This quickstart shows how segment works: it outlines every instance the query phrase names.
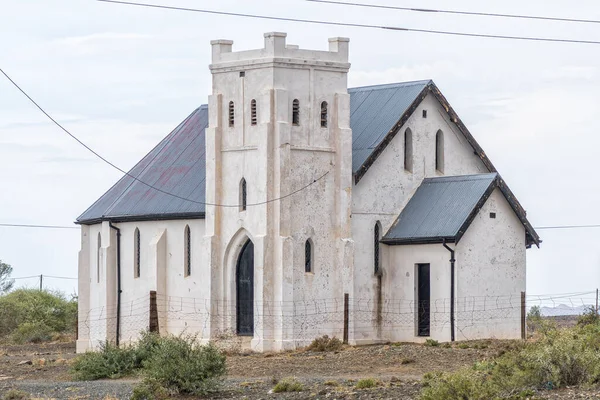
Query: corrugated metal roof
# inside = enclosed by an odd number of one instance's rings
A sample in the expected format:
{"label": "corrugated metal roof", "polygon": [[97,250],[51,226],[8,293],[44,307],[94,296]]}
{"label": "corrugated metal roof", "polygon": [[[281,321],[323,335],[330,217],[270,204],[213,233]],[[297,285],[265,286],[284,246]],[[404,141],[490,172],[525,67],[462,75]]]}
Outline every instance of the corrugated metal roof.
{"label": "corrugated metal roof", "polygon": [[424,180],[408,203],[402,211],[394,224],[383,238],[384,242],[401,244],[406,243],[423,243],[447,240],[451,242],[459,239],[462,234],[461,230],[465,225],[480,201],[485,201],[484,196],[489,195],[488,189],[495,187],[498,176],[497,172],[487,174],[429,178]]}
{"label": "corrugated metal roof", "polygon": [[352,147],[353,153],[352,167],[355,174],[376,147],[380,144],[412,103],[418,98],[420,93],[433,81],[427,80],[420,81],[399,83],[353,88],[348,90],[351,97],[350,103],[351,109],[350,124],[352,129],[353,141]]}
{"label": "corrugated metal roof", "polygon": [[[208,124],[208,105],[202,105],[197,109],[135,166],[129,173],[142,181],[169,193],[196,201],[190,202],[158,191],[128,176],[122,178],[78,218],[78,222],[87,223],[96,222],[102,219],[120,220],[146,218],[160,218],[196,216],[202,216],[205,211],[204,205],[196,202],[205,202],[205,129]],[[351,126],[353,133],[353,173],[357,170],[386,136],[407,109],[431,81],[428,80],[353,88],[349,89],[351,100]]]}
{"label": "corrugated metal roof", "polygon": [[128,172],[140,180],[161,190],[183,198],[193,199],[195,202],[184,200],[156,190],[127,175],[122,178],[79,217],[76,221],[88,223],[103,219],[124,220],[141,216],[155,218],[166,218],[174,216],[201,216],[205,211],[205,206],[201,203],[205,201],[205,177],[206,173],[205,130],[208,125],[208,105],[202,105],[192,113],[135,166]]}

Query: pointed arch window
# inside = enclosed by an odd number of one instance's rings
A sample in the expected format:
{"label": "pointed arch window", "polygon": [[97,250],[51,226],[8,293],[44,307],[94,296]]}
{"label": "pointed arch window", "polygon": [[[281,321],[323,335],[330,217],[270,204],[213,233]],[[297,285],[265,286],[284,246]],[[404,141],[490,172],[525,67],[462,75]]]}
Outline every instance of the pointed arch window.
{"label": "pointed arch window", "polygon": [[97,255],[96,259],[97,273],[97,283],[100,283],[100,272],[101,252],[101,245],[102,247],[101,240],[101,234],[99,231],[97,238],[97,251],[96,255]]}
{"label": "pointed arch window", "polygon": [[294,98],[293,102],[292,113],[292,123],[295,127],[300,125],[300,117],[299,113],[300,111],[299,100]]}
{"label": "pointed arch window", "polygon": [[136,227],[134,234],[134,278],[139,278],[141,274],[141,247],[140,249],[141,241],[141,237],[139,229]]}
{"label": "pointed arch window", "polygon": [[255,126],[256,124],[257,126],[257,106],[256,101],[257,100],[253,99],[251,101],[251,125]]}
{"label": "pointed arch window", "polygon": [[321,127],[326,128],[328,124],[328,105],[326,101],[323,101],[321,104]]}
{"label": "pointed arch window", "polygon": [[232,101],[229,102],[228,115],[229,127],[234,127],[235,119],[235,115],[234,102]]}
{"label": "pointed arch window", "polygon": [[245,211],[247,207],[247,186],[245,178],[242,178],[240,182],[239,195],[239,203],[240,211]]}
{"label": "pointed arch window", "polygon": [[378,220],[375,224],[374,229],[374,272],[376,275],[380,273],[380,251],[381,229],[381,225],[379,221]]}
{"label": "pointed arch window", "polygon": [[413,148],[412,131],[408,127],[404,134],[404,167],[406,171],[413,172]]}
{"label": "pointed arch window", "polygon": [[442,131],[438,130],[436,134],[435,160],[436,170],[443,173],[444,171],[444,136]]}
{"label": "pointed arch window", "polygon": [[191,232],[190,227],[186,224],[184,231],[184,276],[186,277],[191,275]]}
{"label": "pointed arch window", "polygon": [[312,243],[310,239],[307,239],[305,243],[305,272],[308,273],[312,273],[313,271],[313,247]]}

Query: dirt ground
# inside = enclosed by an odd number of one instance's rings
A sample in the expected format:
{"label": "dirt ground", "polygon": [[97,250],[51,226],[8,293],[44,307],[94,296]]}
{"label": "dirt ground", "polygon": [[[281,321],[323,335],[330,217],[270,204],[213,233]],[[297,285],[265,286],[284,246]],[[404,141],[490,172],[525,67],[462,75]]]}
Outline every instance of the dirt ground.
{"label": "dirt ground", "polygon": [[[433,347],[414,344],[396,344],[346,348],[340,352],[322,353],[296,351],[283,353],[232,355],[227,358],[228,375],[222,390],[209,398],[223,399],[417,399],[423,374],[432,371],[452,371],[480,360],[492,357],[516,345],[516,341],[490,341],[458,343],[449,348],[442,346]],[[136,382],[135,378],[120,380],[88,382],[72,382],[68,370],[72,359],[76,356],[73,342],[52,344],[20,346],[0,346],[0,397],[10,389],[18,389],[28,393],[34,398],[47,399],[128,399]],[[553,399],[600,399],[600,391],[568,389],[540,393],[540,398]],[[296,377],[304,386],[304,391],[295,393],[275,394],[269,393],[276,381],[287,377]],[[363,378],[375,378],[377,387],[369,389],[356,390],[356,382]]]}

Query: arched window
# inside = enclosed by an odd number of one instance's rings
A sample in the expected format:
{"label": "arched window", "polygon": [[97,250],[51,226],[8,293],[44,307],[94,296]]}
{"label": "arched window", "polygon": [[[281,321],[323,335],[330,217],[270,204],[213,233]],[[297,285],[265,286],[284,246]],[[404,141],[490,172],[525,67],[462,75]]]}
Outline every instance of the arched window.
{"label": "arched window", "polygon": [[97,270],[97,281],[99,284],[100,280],[100,272],[101,252],[101,234],[99,231],[97,238],[97,258],[96,262]]}
{"label": "arched window", "polygon": [[184,230],[184,276],[191,276],[191,233],[190,229],[187,224]]}
{"label": "arched window", "polygon": [[305,243],[305,273],[309,273],[313,272],[312,264],[313,260],[313,254],[312,243],[310,239],[307,239]]}
{"label": "arched window", "polygon": [[412,172],[413,168],[413,152],[412,131],[408,127],[404,134],[404,167],[406,171]]}
{"label": "arched window", "polygon": [[323,101],[321,104],[321,127],[327,127],[328,121],[328,105],[326,101]]}
{"label": "arched window", "polygon": [[379,274],[380,270],[380,251],[381,229],[381,225],[379,221],[377,221],[374,227],[374,272],[376,275]]}
{"label": "arched window", "polygon": [[444,172],[444,139],[443,132],[439,129],[436,134],[436,144],[435,155],[436,169],[440,172]]}
{"label": "arched window", "polygon": [[257,100],[253,99],[251,101],[251,125],[257,125],[257,108],[256,101]]}
{"label": "arched window", "polygon": [[242,178],[240,182],[239,193],[239,207],[240,211],[245,211],[247,206],[247,186],[245,178]]}
{"label": "arched window", "polygon": [[228,108],[229,115],[228,113],[229,119],[229,127],[234,127],[234,118],[235,120],[234,111],[234,103],[235,102],[231,101],[229,103],[229,110]]}
{"label": "arched window", "polygon": [[139,278],[141,274],[141,252],[140,245],[141,241],[140,232],[138,228],[136,228],[134,234],[134,278]]}
{"label": "arched window", "polygon": [[300,113],[299,104],[299,100],[294,98],[293,102],[292,113],[292,123],[295,127],[300,125],[300,120],[299,111]]}

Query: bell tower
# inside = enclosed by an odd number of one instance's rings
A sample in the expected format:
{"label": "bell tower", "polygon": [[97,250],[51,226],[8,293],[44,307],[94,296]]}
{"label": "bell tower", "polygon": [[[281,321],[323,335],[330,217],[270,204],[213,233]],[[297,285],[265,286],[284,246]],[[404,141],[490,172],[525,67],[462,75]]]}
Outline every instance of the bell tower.
{"label": "bell tower", "polygon": [[[239,329],[239,307],[236,269],[242,249],[250,240],[253,245],[253,315],[252,346],[258,350],[278,350],[292,348],[314,339],[301,327],[311,323],[297,305],[316,299],[343,298],[343,292],[350,290],[353,265],[353,243],[351,239],[352,135],[350,128],[350,101],[347,85],[349,39],[332,37],[327,51],[307,50],[286,43],[286,33],[273,32],[264,34],[264,48],[233,52],[233,42],[228,40],[212,40],[212,94],[209,98],[209,126],[206,132],[206,199],[209,204],[206,208],[206,251],[210,253],[211,298],[238,309],[212,323],[213,335],[225,329]],[[319,335],[327,334],[341,337],[341,325],[321,326]]]}

